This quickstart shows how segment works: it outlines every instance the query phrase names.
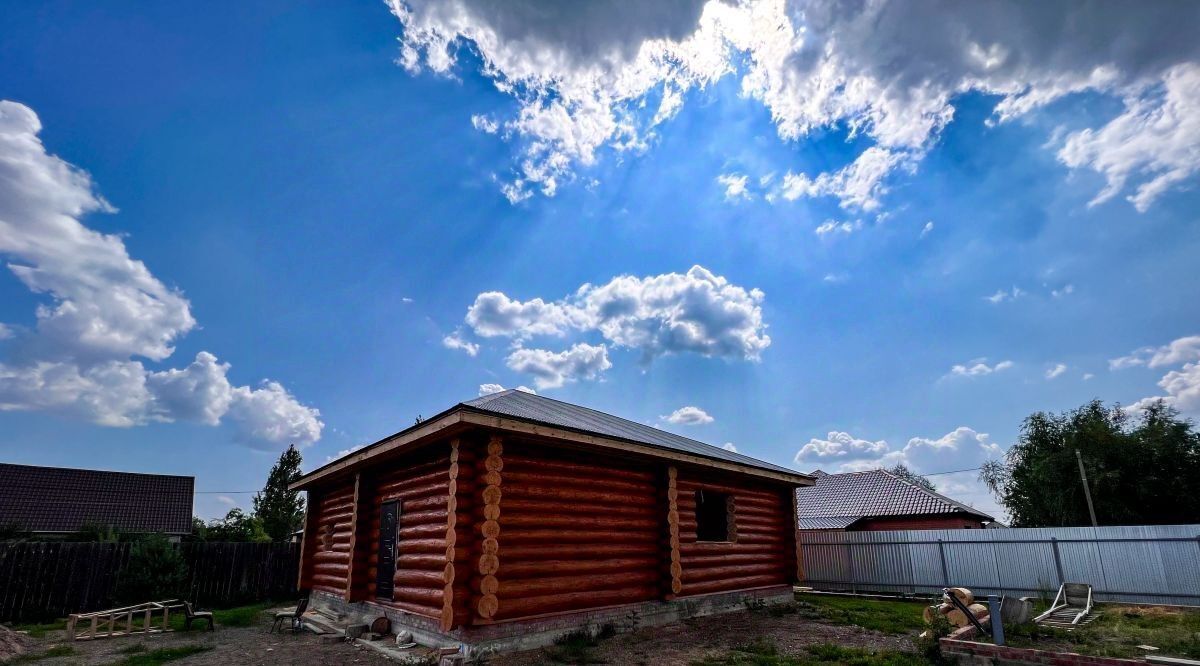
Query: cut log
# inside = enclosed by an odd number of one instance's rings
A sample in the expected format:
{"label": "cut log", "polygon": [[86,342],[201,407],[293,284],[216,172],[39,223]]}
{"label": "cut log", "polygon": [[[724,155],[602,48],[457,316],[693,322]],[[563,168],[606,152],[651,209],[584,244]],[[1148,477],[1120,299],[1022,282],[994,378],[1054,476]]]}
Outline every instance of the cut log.
{"label": "cut log", "polygon": [[[948,589],[949,594],[953,594],[963,605],[968,606],[974,603],[974,597],[972,593],[969,589],[962,587],[953,587]],[[943,596],[948,603],[950,598],[946,598],[945,593]]]}

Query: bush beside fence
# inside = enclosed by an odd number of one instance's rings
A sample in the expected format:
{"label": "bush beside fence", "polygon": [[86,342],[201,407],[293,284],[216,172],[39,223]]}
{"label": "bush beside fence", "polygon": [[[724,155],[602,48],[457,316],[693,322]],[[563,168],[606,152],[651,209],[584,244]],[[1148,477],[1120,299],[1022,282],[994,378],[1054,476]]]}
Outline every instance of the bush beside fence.
{"label": "bush beside fence", "polygon": [[[36,622],[113,607],[116,603],[114,596],[129,558],[131,543],[89,543],[29,542],[0,545],[0,622]],[[194,603],[208,607],[230,606],[271,599],[286,599],[295,597],[299,554],[298,546],[290,543],[183,543],[176,545],[187,565],[187,577],[182,596]]]}

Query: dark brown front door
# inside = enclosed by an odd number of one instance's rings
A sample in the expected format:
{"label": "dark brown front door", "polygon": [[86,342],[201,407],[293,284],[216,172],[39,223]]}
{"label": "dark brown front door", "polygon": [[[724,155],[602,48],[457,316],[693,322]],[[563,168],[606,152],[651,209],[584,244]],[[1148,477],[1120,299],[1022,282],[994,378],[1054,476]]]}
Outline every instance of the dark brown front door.
{"label": "dark brown front door", "polygon": [[397,526],[399,517],[400,505],[398,501],[391,501],[382,503],[379,539],[378,544],[378,555],[376,589],[376,597],[389,600],[393,599]]}

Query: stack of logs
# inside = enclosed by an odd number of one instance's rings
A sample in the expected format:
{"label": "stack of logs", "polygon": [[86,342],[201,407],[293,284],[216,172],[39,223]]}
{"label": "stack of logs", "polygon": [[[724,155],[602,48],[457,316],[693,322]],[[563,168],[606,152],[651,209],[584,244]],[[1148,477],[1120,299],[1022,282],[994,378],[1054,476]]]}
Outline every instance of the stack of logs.
{"label": "stack of logs", "polygon": [[969,609],[976,619],[980,618],[988,614],[987,606],[975,602],[975,598],[969,589],[960,587],[951,588],[944,594],[942,603],[929,606],[924,610],[923,615],[926,624],[932,624],[936,617],[943,616],[953,627],[963,627],[970,623],[968,616],[950,601],[951,593]]}

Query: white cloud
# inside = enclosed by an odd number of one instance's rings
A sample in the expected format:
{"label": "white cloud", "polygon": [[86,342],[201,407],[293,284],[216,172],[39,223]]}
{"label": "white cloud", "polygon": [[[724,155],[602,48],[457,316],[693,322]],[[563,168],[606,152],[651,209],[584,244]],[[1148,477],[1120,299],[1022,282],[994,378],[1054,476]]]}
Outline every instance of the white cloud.
{"label": "white cloud", "polygon": [[814,233],[821,237],[836,233],[847,235],[863,229],[863,224],[862,220],[846,221],[839,222],[834,220],[827,220],[814,229]]}
{"label": "white cloud", "polygon": [[739,452],[735,444],[731,442],[726,442],[728,443],[723,444],[721,448],[728,451],[733,452]]}
{"label": "white cloud", "polygon": [[1092,373],[1084,373],[1081,378],[1085,381],[1091,380],[1095,375]]}
{"label": "white cloud", "polygon": [[506,359],[506,363],[511,370],[532,374],[537,389],[559,388],[566,383],[583,379],[592,380],[597,379],[612,366],[607,355],[607,348],[603,345],[596,346],[581,343],[561,352],[553,352],[543,349],[516,349]]}
{"label": "white cloud", "polygon": [[499,123],[494,119],[484,115],[477,114],[471,116],[471,122],[473,127],[478,130],[488,134],[496,134],[499,130]]}
{"label": "white cloud", "polygon": [[743,98],[761,103],[771,115],[781,140],[797,141],[828,129],[843,128],[867,145],[847,168],[817,175],[792,174],[792,196],[837,196],[845,207],[875,208],[896,170],[913,170],[954,116],[958,95],[975,91],[995,100],[993,123],[1009,122],[1072,94],[1088,91],[1120,97],[1126,110],[1101,127],[1068,134],[1058,156],[1070,168],[1097,170],[1109,180],[1099,199],[1109,199],[1135,179],[1142,181],[1131,199],[1142,210],[1169,187],[1182,185],[1200,163],[1196,79],[1197,41],[1193,38],[1200,10],[1194,3],[1014,3],[995,0],[970,3],[840,2],[836,0],[642,3],[604,2],[546,4],[518,0],[501,4],[476,0],[390,0],[403,29],[399,61],[409,71],[429,70],[452,78],[461,53],[469,51],[498,89],[516,100],[516,113],[493,124],[518,151],[513,178],[501,185],[510,200],[522,200],[537,190],[550,196],[603,154],[645,150],[659,124],[674,116],[694,91],[708,88],[724,77],[738,78]]}
{"label": "white cloud", "polygon": [[834,284],[843,283],[849,279],[848,273],[829,273],[822,277],[822,281],[829,284]]}
{"label": "white cloud", "polygon": [[1002,289],[989,296],[983,298],[993,304],[998,304],[1007,301],[1014,301],[1025,295],[1024,291],[1014,285],[1010,290],[1007,291]]}
{"label": "white cloud", "polygon": [[1111,370],[1116,370],[1139,366],[1147,366],[1153,368],[1175,365],[1189,361],[1200,360],[1200,335],[1182,337],[1160,347],[1142,347],[1125,356],[1109,360],[1109,366]]}
{"label": "white cloud", "polygon": [[872,455],[884,453],[890,448],[885,440],[873,441],[856,438],[845,432],[833,431],[828,433],[826,439],[813,438],[799,450],[794,459],[797,464],[801,464],[805,461],[813,459],[838,458],[860,458],[866,455]]}
{"label": "white cloud", "polygon": [[1051,296],[1054,298],[1061,298],[1070,295],[1074,292],[1075,288],[1073,284],[1067,284],[1060,288],[1051,290]]}
{"label": "white cloud", "polygon": [[984,376],[1005,370],[1010,368],[1014,365],[1012,361],[1007,360],[988,366],[986,358],[978,358],[970,361],[965,364],[957,364],[952,367],[950,374],[956,376],[973,377]]}
{"label": "white cloud", "polygon": [[685,406],[676,410],[669,415],[659,417],[663,420],[669,423],[679,425],[687,425],[691,426],[708,424],[713,422],[714,418],[702,409],[694,406]]}
{"label": "white cloud", "polygon": [[344,457],[367,446],[366,444],[359,444],[346,449],[339,450],[337,453],[326,457],[325,462],[330,462]]}
{"label": "white cloud", "polygon": [[237,501],[230,497],[223,495],[218,495],[215,499],[220,503],[224,504],[231,507],[237,506]]}
{"label": "white cloud", "polygon": [[641,350],[645,361],[661,355],[688,352],[709,356],[758,360],[762,351],[771,343],[762,319],[761,305],[764,295],[760,290],[740,288],[696,265],[685,274],[671,273],[647,277],[619,276],[602,285],[583,284],[570,298],[548,303],[539,298],[523,302],[514,300],[499,292],[487,292],[479,295],[468,311],[466,321],[477,334],[484,336],[509,336],[520,340],[536,335],[562,336],[570,329],[596,332],[613,345]]}
{"label": "white cloud", "polygon": [[1123,113],[1098,130],[1086,129],[1068,135],[1057,157],[1070,168],[1089,168],[1104,175],[1108,184],[1088,205],[1104,203],[1125,190],[1131,180],[1141,180],[1134,193],[1126,197],[1140,213],[1146,211],[1156,198],[1172,188],[1180,188],[1200,170],[1200,63],[1189,63],[1176,66],[1166,72],[1159,85],[1134,88],[1127,93]]}
{"label": "white cloud", "polygon": [[748,176],[741,174],[732,173],[719,175],[716,180],[724,189],[724,197],[727,201],[743,199],[750,199],[750,194],[747,190],[747,184]]}
{"label": "white cloud", "polygon": [[46,151],[38,136],[42,127],[36,114],[25,105],[0,100],[0,255],[7,257],[9,270],[28,288],[48,300],[36,309],[36,328],[13,331],[9,357],[0,361],[0,410],[51,410],[67,413],[101,425],[121,427],[180,420],[215,425],[227,419],[234,424],[239,438],[254,446],[296,444],[303,447],[319,439],[322,427],[318,411],[302,405],[277,383],[266,383],[259,389],[232,386],[226,378],[230,365],[203,351],[186,368],[148,371],[135,356],[160,362],[172,356],[175,342],[196,326],[186,297],[159,281],[142,262],[130,258],[122,238],[90,230],[79,221],[85,214],[115,211],[96,193],[89,175]]}
{"label": "white cloud", "polygon": [[939,438],[935,439],[916,437],[910,439],[904,448],[905,455],[911,455],[914,450],[925,448],[934,452],[943,451],[961,451],[969,453],[974,450],[973,447],[978,447],[978,450],[989,456],[994,456],[1000,453],[1000,448],[998,444],[992,442],[988,434],[978,432],[969,427],[961,426]]}
{"label": "white cloud", "polygon": [[442,344],[445,348],[461,350],[469,356],[474,357],[478,354],[480,348],[478,344],[463,339],[462,334],[460,330],[455,330],[454,332],[443,337]]}
{"label": "white cloud", "polygon": [[932,232],[934,228],[934,223],[931,221],[927,221],[920,232],[919,235],[920,238],[924,238]]}
{"label": "white cloud", "polygon": [[[505,387],[499,384],[493,383],[480,384],[479,391],[479,396],[481,397],[504,391]],[[533,394],[537,394],[535,390],[522,385],[521,386],[517,386],[515,390]]]}
{"label": "white cloud", "polygon": [[15,335],[10,327],[0,322],[0,340],[3,340],[11,338]]}
{"label": "white cloud", "polygon": [[1048,380],[1052,380],[1064,374],[1068,368],[1067,364],[1057,363],[1045,372],[1045,378]]}

